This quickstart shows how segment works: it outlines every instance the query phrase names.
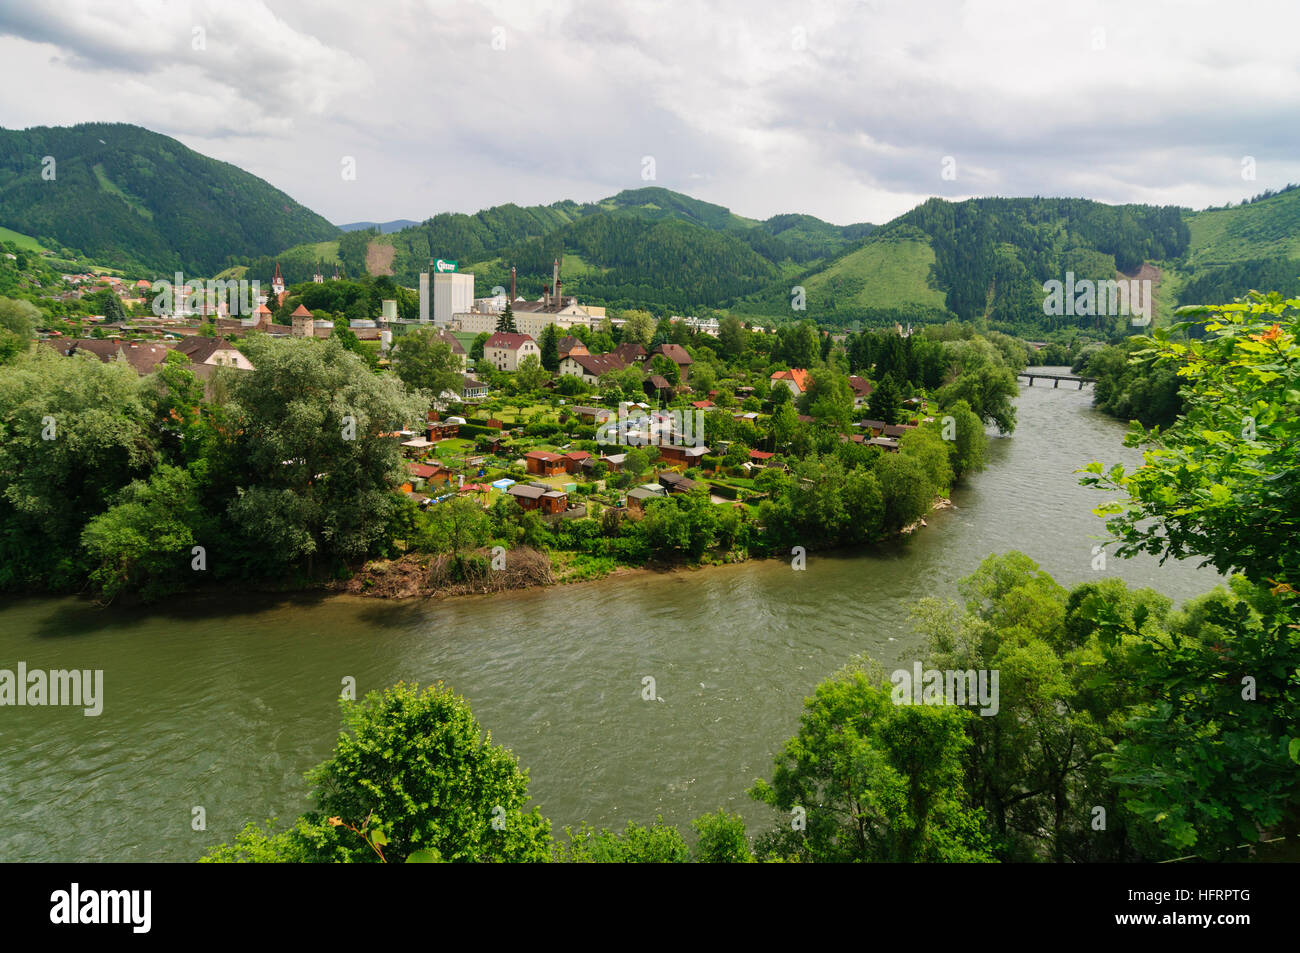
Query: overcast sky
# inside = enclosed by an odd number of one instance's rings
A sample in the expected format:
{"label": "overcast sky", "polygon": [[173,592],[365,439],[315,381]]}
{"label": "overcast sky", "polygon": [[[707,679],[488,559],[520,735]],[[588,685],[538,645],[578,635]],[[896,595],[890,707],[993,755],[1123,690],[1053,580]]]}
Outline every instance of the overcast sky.
{"label": "overcast sky", "polygon": [[[595,200],[624,189],[659,184],[758,218],[797,210],[838,223],[887,221],[930,196],[1061,195],[1203,207],[1240,199],[1300,179],[1300,62],[1292,41],[1300,22],[1295,0],[1093,2],[1089,0],[877,0],[807,3],[766,0],[598,0],[594,2],[357,0],[112,0],[0,1],[0,125],[9,128],[108,120],[140,124],[259,175],[334,222],[423,218],[440,211],[472,211],[495,204]],[[355,179],[344,179],[345,156],[355,160]]]}

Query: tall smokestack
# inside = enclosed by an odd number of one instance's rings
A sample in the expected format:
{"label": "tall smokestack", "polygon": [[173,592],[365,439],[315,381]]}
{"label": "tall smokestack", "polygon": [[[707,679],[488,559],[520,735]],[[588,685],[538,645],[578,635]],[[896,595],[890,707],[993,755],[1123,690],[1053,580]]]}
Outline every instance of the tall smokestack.
{"label": "tall smokestack", "polygon": [[557,258],[553,260],[553,279],[552,286],[553,294],[556,300],[556,304],[558,305],[559,283],[559,260]]}
{"label": "tall smokestack", "polygon": [[512,264],[511,275],[510,298],[511,303],[516,299],[516,268]]}

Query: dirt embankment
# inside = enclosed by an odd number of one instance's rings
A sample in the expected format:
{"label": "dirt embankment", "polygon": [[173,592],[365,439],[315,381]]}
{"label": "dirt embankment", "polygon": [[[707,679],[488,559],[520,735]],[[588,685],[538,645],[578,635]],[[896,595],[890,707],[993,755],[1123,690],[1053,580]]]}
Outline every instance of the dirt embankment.
{"label": "dirt embankment", "polygon": [[484,549],[457,558],[446,554],[434,557],[424,554],[409,554],[394,560],[377,560],[368,563],[350,578],[335,585],[336,591],[383,598],[404,598],[488,593],[550,585],[555,582],[549,557],[536,549],[521,547],[495,556],[492,550]]}
{"label": "dirt embankment", "polygon": [[377,241],[372,241],[367,244],[366,257],[366,270],[372,276],[390,276],[394,274],[392,266],[395,256],[396,250],[395,246]]}

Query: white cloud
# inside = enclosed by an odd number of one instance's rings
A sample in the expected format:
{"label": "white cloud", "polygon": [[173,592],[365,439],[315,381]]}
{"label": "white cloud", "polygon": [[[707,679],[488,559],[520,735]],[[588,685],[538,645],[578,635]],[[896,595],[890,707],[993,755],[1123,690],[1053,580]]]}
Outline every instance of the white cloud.
{"label": "white cloud", "polygon": [[[1262,0],[1244,11],[1209,2],[1043,4],[1021,0],[827,2],[508,2],[276,3],[256,1],[67,3],[49,9],[6,7],[0,14],[0,104],[9,126],[109,119],[140,123],[260,175],[333,220],[411,218],[496,204],[588,200],[649,183],[679,189],[754,217],[799,210],[838,222],[887,220],[929,195],[1082,195],[1107,200],[1216,204],[1300,179],[1295,113],[1300,103],[1300,75],[1287,46],[1264,38],[1288,35],[1298,18],[1289,4]],[[357,181],[343,181],[338,164],[344,155],[357,157]],[[949,154],[957,160],[957,181],[940,179],[940,159]],[[1240,180],[1241,156],[1256,156],[1258,179]],[[640,178],[644,155],[655,156],[656,181]],[[205,30],[206,50],[193,50],[194,27]]]}

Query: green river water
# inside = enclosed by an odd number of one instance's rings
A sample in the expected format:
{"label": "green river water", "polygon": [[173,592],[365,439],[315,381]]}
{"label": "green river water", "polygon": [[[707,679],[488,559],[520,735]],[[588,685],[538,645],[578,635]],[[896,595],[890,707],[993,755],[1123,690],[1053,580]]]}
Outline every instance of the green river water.
{"label": "green river water", "polygon": [[[494,740],[512,748],[531,775],[531,796],[557,830],[583,821],[611,827],[663,817],[685,829],[691,818],[721,806],[744,813],[755,830],[773,817],[744,794],[757,776],[770,776],[772,756],[797,727],[803,697],[855,653],[866,652],[892,669],[919,659],[923,647],[909,629],[907,605],[926,595],[945,596],[990,553],[1021,549],[1067,586],[1110,573],[1180,601],[1214,586],[1218,576],[1191,563],[1110,559],[1102,572],[1092,569],[1092,548],[1103,527],[1089,510],[1106,496],[1079,486],[1074,471],[1091,460],[1135,462],[1138,454],[1122,447],[1123,425],[1090,409],[1090,390],[1021,386],[1015,435],[991,439],[990,466],[954,493],[955,508],[935,513],[912,538],[867,551],[810,556],[802,573],[776,560],[666,574],[644,574],[515,594],[403,603],[342,596],[271,597],[231,590],[220,596],[180,597],[161,608],[99,610],[77,599],[13,599],[0,603],[0,667],[103,669],[105,705],[97,718],[69,708],[0,707],[0,860],[192,860],[248,822],[277,816],[286,825],[308,805],[303,772],[329,755],[339,728],[337,697],[345,676],[355,677],[359,694],[400,680],[447,683],[464,696]],[[653,675],[662,702],[642,701],[642,679]],[[206,810],[207,830],[190,827],[195,806]]]}

